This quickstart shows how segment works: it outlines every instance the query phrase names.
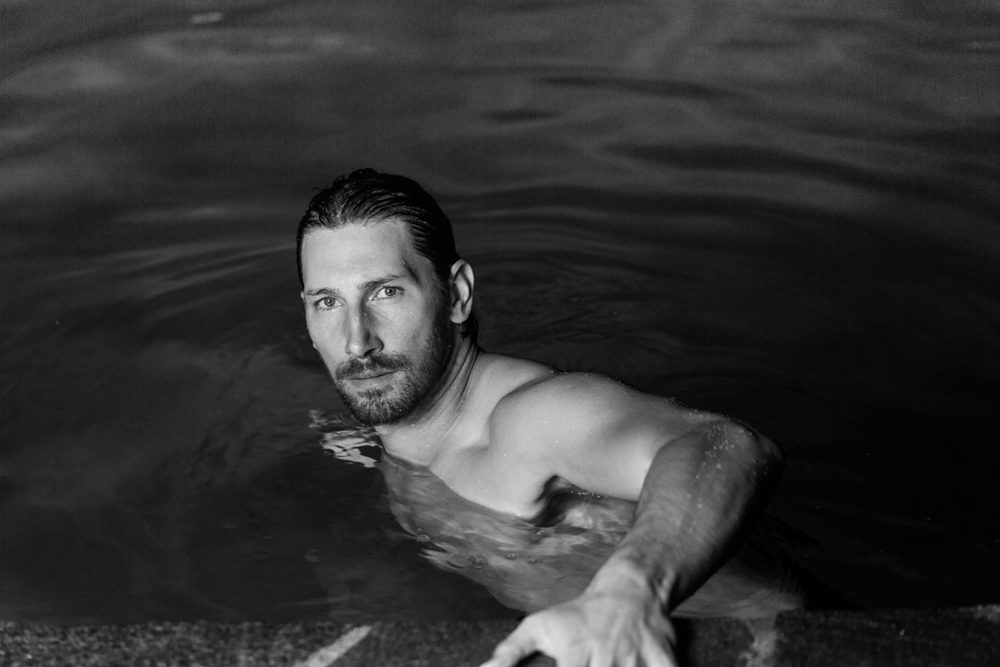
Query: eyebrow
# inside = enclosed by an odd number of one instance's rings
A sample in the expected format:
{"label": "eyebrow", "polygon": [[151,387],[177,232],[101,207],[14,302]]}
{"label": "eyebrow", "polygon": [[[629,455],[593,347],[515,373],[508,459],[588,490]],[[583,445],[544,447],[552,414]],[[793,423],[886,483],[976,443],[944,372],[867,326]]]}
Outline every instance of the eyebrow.
{"label": "eyebrow", "polygon": [[[358,284],[359,291],[366,292],[376,287],[391,281],[411,277],[405,274],[391,274],[383,276]],[[319,296],[340,295],[339,290],[325,287],[303,291],[304,296]]]}

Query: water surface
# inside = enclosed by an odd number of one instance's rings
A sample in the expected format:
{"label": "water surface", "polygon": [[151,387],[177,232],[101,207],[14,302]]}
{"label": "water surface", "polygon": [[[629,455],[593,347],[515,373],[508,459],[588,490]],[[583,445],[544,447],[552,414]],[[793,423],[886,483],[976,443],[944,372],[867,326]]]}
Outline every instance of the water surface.
{"label": "water surface", "polygon": [[1000,6],[995,2],[651,2],[148,2],[73,4],[11,0],[0,4],[0,255],[0,616],[15,620],[114,621],[159,618],[280,619],[311,617],[470,618],[508,613],[478,587],[429,567],[389,513],[379,473],[327,455],[313,416],[343,411],[303,330],[293,252],[294,225],[312,194],[338,174],[363,165],[410,175],[436,195],[455,223],[461,252],[475,266],[484,346],[575,370],[592,370],[749,422],[783,445],[791,461],[772,511],[817,542],[807,566],[862,605],[877,606],[995,602],[1000,595],[996,415],[1000,394]]}

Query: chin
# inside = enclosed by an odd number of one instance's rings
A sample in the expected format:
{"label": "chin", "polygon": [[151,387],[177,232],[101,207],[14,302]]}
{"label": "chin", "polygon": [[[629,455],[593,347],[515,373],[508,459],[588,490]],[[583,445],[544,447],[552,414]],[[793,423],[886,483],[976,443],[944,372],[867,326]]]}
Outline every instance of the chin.
{"label": "chin", "polygon": [[391,425],[404,419],[412,413],[415,407],[415,401],[406,396],[394,397],[387,397],[381,394],[374,396],[349,396],[342,393],[342,397],[353,417],[363,425],[370,426]]}

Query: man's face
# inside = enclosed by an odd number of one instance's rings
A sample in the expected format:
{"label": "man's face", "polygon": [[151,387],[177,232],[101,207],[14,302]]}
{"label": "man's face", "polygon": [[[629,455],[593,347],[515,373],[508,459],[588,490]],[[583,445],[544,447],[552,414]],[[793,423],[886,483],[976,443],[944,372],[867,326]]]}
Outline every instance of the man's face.
{"label": "man's face", "polygon": [[316,229],[307,233],[302,242],[303,296],[308,332],[332,376],[338,391],[357,420],[369,425],[392,424],[409,415],[432,390],[445,371],[454,342],[448,312],[447,295],[429,260],[415,252],[403,224],[392,219],[363,225],[351,224],[335,229]]}

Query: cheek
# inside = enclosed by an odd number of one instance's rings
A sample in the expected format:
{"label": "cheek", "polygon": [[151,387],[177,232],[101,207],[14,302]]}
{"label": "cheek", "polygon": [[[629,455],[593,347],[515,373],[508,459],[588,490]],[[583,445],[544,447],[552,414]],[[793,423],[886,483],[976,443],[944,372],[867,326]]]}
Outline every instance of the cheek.
{"label": "cheek", "polygon": [[421,348],[434,328],[434,320],[425,313],[420,313],[405,317],[397,317],[394,322],[387,322],[386,330],[391,330],[397,344],[408,347]]}
{"label": "cheek", "polygon": [[314,348],[320,351],[324,359],[336,346],[336,338],[333,323],[330,319],[317,316],[310,316],[307,312],[306,317],[306,329]]}

